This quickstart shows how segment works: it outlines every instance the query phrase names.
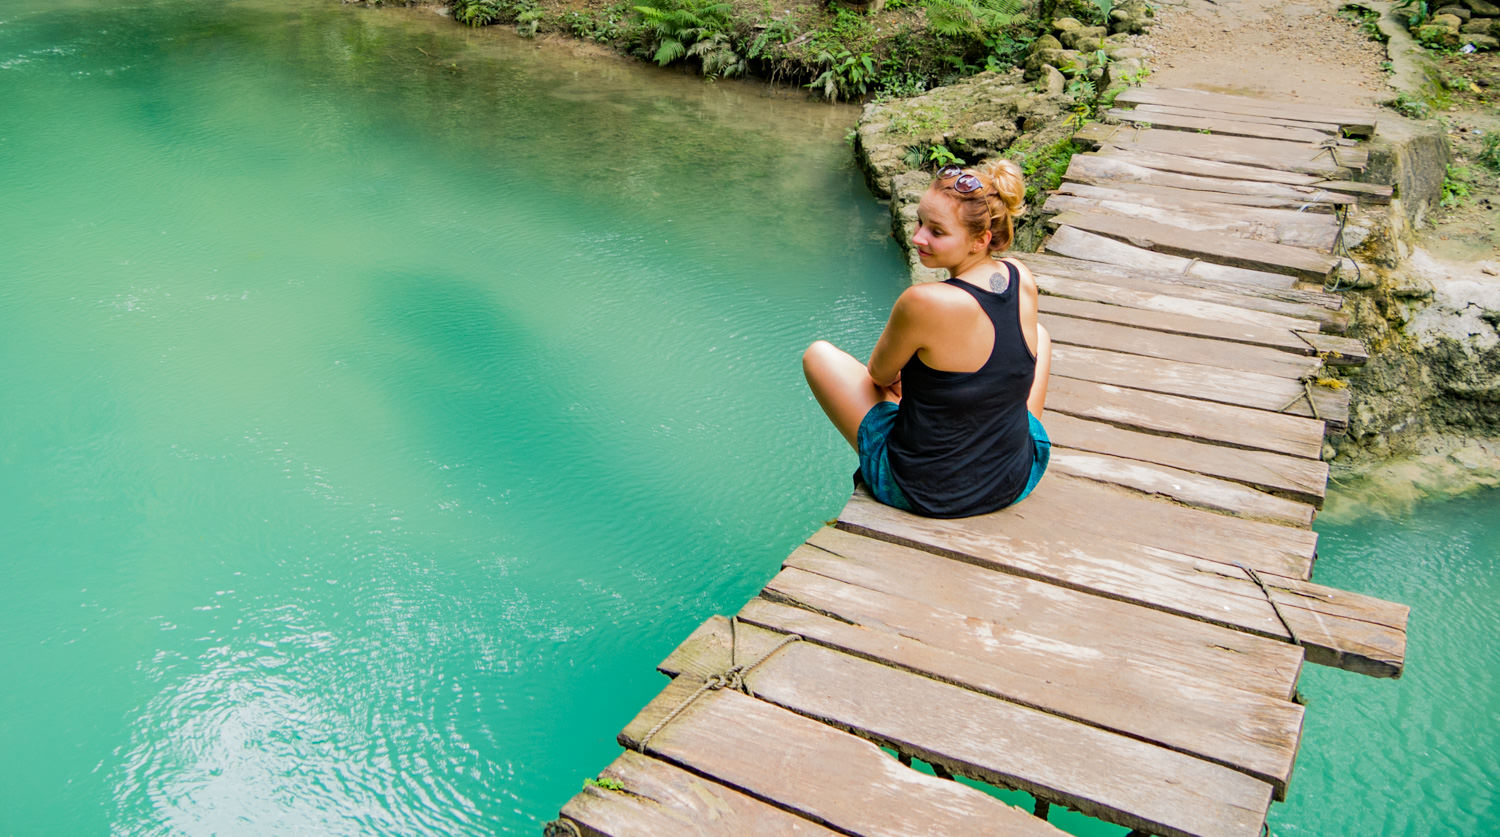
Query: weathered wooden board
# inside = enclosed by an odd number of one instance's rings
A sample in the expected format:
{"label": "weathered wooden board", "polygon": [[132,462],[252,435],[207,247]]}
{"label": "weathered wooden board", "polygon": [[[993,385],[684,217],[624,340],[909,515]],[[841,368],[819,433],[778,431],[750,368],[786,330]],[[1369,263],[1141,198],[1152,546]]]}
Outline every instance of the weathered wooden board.
{"label": "weathered wooden board", "polygon": [[1282,212],[1291,217],[1268,223],[1249,214],[1256,210],[1245,207],[1227,208],[1222,205],[1200,204],[1178,208],[1169,208],[1128,200],[1102,200],[1065,194],[1054,194],[1045,201],[1043,212],[1058,213],[1070,211],[1103,212],[1165,224],[1179,229],[1209,232],[1325,252],[1333,246],[1338,233],[1337,223],[1328,215],[1293,214],[1287,210],[1258,210],[1264,212]]}
{"label": "weathered wooden board", "polygon": [[1074,135],[1077,141],[1115,146],[1124,149],[1138,149],[1318,175],[1331,180],[1350,178],[1351,171],[1365,168],[1368,153],[1363,150],[1258,138],[1200,134],[1183,131],[1142,129],[1093,123],[1084,126]]}
{"label": "weathered wooden board", "polygon": [[1052,451],[1049,469],[1079,477],[1129,488],[1148,495],[1166,498],[1176,502],[1246,518],[1298,526],[1311,526],[1316,507],[1306,503],[1278,497],[1238,483],[1146,461],[1057,447]]}
{"label": "weathered wooden board", "polygon": [[1095,155],[1119,159],[1137,166],[1168,172],[1212,178],[1247,181],[1259,181],[1301,186],[1310,186],[1327,181],[1316,175],[1291,172],[1142,150],[1128,151],[1106,145]]}
{"label": "weathered wooden board", "polygon": [[1063,183],[1052,195],[1161,208],[1183,214],[1200,214],[1218,218],[1241,218],[1262,228],[1276,230],[1285,237],[1296,235],[1312,240],[1315,236],[1330,243],[1335,240],[1338,229],[1338,218],[1328,213],[1316,213],[1287,208],[1270,208],[1228,204],[1211,200],[1195,200],[1195,193],[1180,190],[1166,194],[1079,183]]}
{"label": "weathered wooden board", "polygon": [[[1070,531],[1090,532],[1107,538],[1224,564],[1241,564],[1259,571],[1302,580],[1309,578],[1315,557],[1317,534],[1311,530],[1238,518],[1154,500],[1130,491],[1058,473],[1048,473],[1028,499],[1016,509],[1015,516],[1037,527],[1063,527]],[[1082,507],[1090,511],[1086,515],[1075,512]],[[1044,420],[1056,417],[1049,412]]]}
{"label": "weathered wooden board", "polygon": [[[1271,786],[1246,774],[1149,743],[843,653],[815,643],[795,642],[765,661],[746,677],[746,685],[759,699],[820,720],[969,778],[1018,789],[1110,822],[1163,835],[1258,835],[1271,799]],[[684,663],[700,667],[729,663],[729,649],[707,641],[679,649]],[[947,833],[933,825],[912,833]],[[714,693],[749,700],[728,690]],[[720,698],[710,705],[739,705]],[[1116,769],[1116,764],[1131,764],[1129,772]]]}
{"label": "weathered wooden board", "polygon": [[[1075,186],[1091,186],[1156,197],[1166,200],[1180,199],[1185,202],[1210,203],[1257,208],[1279,208],[1311,214],[1331,215],[1339,204],[1318,202],[1308,203],[1308,196],[1283,197],[1226,192],[1203,188],[1210,183],[1196,183],[1191,186],[1170,186],[1100,177],[1090,177],[1085,180],[1062,182],[1056,191],[1083,194],[1071,188]],[[1132,155],[1128,152],[1106,146],[1095,156],[1128,161]],[[1317,197],[1317,191],[1309,193],[1312,197]],[[1352,201],[1347,199],[1341,203],[1347,204]],[[1212,181],[1210,177],[1202,181]],[[1174,172],[1164,171],[1168,175]]]}
{"label": "weathered wooden board", "polygon": [[1166,223],[1180,229],[1192,229],[1231,236],[1327,253],[1338,238],[1338,221],[1328,214],[1311,214],[1290,210],[1271,210],[1254,207],[1234,207],[1206,202],[1196,202],[1169,207],[1165,201],[1153,201],[1149,196],[1138,198],[1129,192],[1119,192],[1112,198],[1090,198],[1058,192],[1048,198],[1042,209],[1054,214],[1069,210],[1102,211]]}
{"label": "weathered wooden board", "polygon": [[1299,337],[1309,343],[1326,364],[1336,366],[1355,366],[1362,365],[1368,361],[1368,351],[1363,342],[1358,339],[1320,333],[1299,333]]}
{"label": "weathered wooden board", "polygon": [[[1298,380],[1321,367],[1321,361],[1315,356],[1235,341],[1183,335],[1109,321],[1058,315],[1044,308],[1039,319],[1056,343],[1075,345],[1283,377]],[[1090,312],[1100,315],[1123,314],[1127,317],[1140,311],[1114,311]],[[1090,305],[1071,300],[1059,300],[1065,305]]]}
{"label": "weathered wooden board", "polygon": [[[837,519],[840,528],[976,563],[991,568],[1275,638],[1290,637],[1260,588],[1239,568],[1163,552],[1151,563],[1122,558],[1120,550],[1085,541],[1076,533],[1049,533],[1027,538],[1016,531],[1019,517],[1012,509],[957,521],[922,518],[884,506],[858,491]],[[1363,597],[1290,579],[1262,577],[1273,582],[1273,595],[1311,661],[1379,676],[1398,676],[1404,663],[1405,630],[1371,620],[1371,613],[1394,614],[1405,609],[1385,602],[1376,607]],[[1295,595],[1276,592],[1283,585],[1298,585]],[[1395,615],[1381,615],[1382,621],[1396,621]]]}
{"label": "weathered wooden board", "polygon": [[[805,835],[809,837],[833,837],[837,832],[661,761],[627,750],[600,774],[601,779],[620,785],[619,790],[590,784],[564,806],[560,814],[574,823],[585,837],[637,837],[643,835],[695,834],[710,837],[779,837],[783,835]],[[566,828],[553,826],[546,831],[547,837],[572,837]]]}
{"label": "weathered wooden board", "polygon": [[1300,120],[1281,117],[1237,114],[1207,109],[1149,104],[1140,104],[1133,107],[1131,113],[1139,116],[1133,121],[1149,121],[1148,115],[1158,113],[1194,117],[1202,119],[1227,119],[1244,122],[1251,122],[1263,125],[1274,125],[1308,130],[1313,131],[1327,138],[1341,138],[1341,129],[1337,122]]}
{"label": "weathered wooden board", "polygon": [[1301,248],[1264,241],[1251,240],[1228,234],[1204,230],[1184,229],[1144,218],[1093,210],[1086,211],[1070,210],[1048,219],[1049,226],[1070,226],[1100,235],[1109,236],[1146,249],[1248,269],[1288,274],[1305,280],[1320,282],[1326,281],[1340,265],[1340,260],[1334,256]]}
{"label": "weathered wooden board", "polygon": [[1102,422],[1085,420],[1053,411],[1046,414],[1045,427],[1054,444],[1063,447],[1155,463],[1201,474],[1230,480],[1321,508],[1325,494],[1329,468],[1325,462],[1262,451],[1252,451],[1128,430]]}
{"label": "weathered wooden board", "polygon": [[[1083,651],[998,648],[994,640],[973,633],[992,625],[896,596],[809,576],[831,588],[850,591],[852,598],[894,603],[888,606],[921,621],[928,610],[937,623],[920,622],[924,629],[948,624],[965,630],[964,639],[989,645],[976,655],[931,645],[886,626],[845,620],[843,614],[863,612],[858,604],[839,608],[839,618],[831,618],[799,606],[783,605],[764,598],[752,599],[739,614],[741,630],[748,623],[787,633],[851,654],[1149,742],[1232,768],[1269,783],[1281,799],[1300,731],[1301,709],[1289,701],[1225,687],[1217,683],[1175,678],[1148,660],[1135,661],[1100,677],[1100,662]],[[1052,637],[1042,637],[1040,645],[1053,643]],[[1240,663],[1226,660],[1227,668]]]}
{"label": "weathered wooden board", "polygon": [[[1326,323],[1332,318],[1342,318],[1343,298],[1318,288],[1297,287],[1277,288],[1226,282],[1179,272],[1165,272],[1078,259],[1043,253],[1029,253],[1018,256],[1034,271],[1061,278],[1138,290],[1153,294],[1215,302],[1228,307],[1279,314],[1290,319]],[[1078,236],[1102,241],[1109,245],[1119,245],[1112,240],[1075,231]],[[1149,251],[1141,251],[1152,257],[1161,256]]]}
{"label": "weathered wooden board", "polygon": [[1313,184],[1314,188],[1326,189],[1337,192],[1342,192],[1356,196],[1361,204],[1387,205],[1394,194],[1394,188],[1388,185],[1353,181],[1322,181]]}
{"label": "weathered wooden board", "polygon": [[1254,121],[1247,121],[1205,113],[1201,115],[1185,115],[1160,111],[1136,110],[1113,108],[1106,112],[1105,117],[1115,121],[1143,125],[1155,129],[1176,129],[1230,136],[1255,137],[1302,143],[1317,143],[1333,139],[1333,135],[1327,132],[1309,128],[1283,126]]}
{"label": "weathered wooden board", "polygon": [[[1290,697],[1300,671],[1303,653],[1296,646],[1015,576],[904,546],[825,526],[787,558],[784,567],[856,587],[831,586],[792,573],[770,583],[762,594],[769,599],[784,601],[870,627],[881,628],[977,659],[1032,659],[1040,666],[1054,648],[1079,662],[1110,661],[1105,668],[1146,666],[1167,683],[1194,681],[1283,700]],[[912,600],[962,619],[977,618],[962,630],[942,616],[949,628],[921,627],[899,600]]]}
{"label": "weathered wooden board", "polygon": [[1142,87],[1123,90],[1115,100],[1116,104],[1147,105],[1161,105],[1214,111],[1224,113],[1300,120],[1336,124],[1349,136],[1369,136],[1373,134],[1377,112],[1368,108],[1333,107],[1297,102],[1271,101],[1266,99],[1175,88],[1153,88]]}
{"label": "weathered wooden board", "polygon": [[1149,432],[1256,450],[1264,450],[1312,459],[1320,459],[1325,430],[1322,422],[1284,413],[1278,413],[1061,376],[1055,370],[1049,381],[1045,409]]}
{"label": "weathered wooden board", "polygon": [[[1077,182],[1123,188],[1129,183],[1204,193],[1196,200],[1209,200],[1212,192],[1240,197],[1255,198],[1263,197],[1277,199],[1272,205],[1295,208],[1356,203],[1355,197],[1314,187],[1262,181],[1239,180],[1193,175],[1160,170],[1128,162],[1136,146],[1112,144],[1126,153],[1087,153],[1074,155],[1065,174],[1066,179]],[[1264,206],[1263,202],[1251,201],[1249,205]]]}
{"label": "weathered wooden board", "polygon": [[[1210,366],[1073,346],[1055,344],[1052,348],[1052,375],[1271,411],[1306,416],[1313,416],[1302,382],[1258,373],[1240,372]],[[1314,385],[1312,392],[1319,418],[1333,427],[1341,428],[1347,425],[1349,392]]]}
{"label": "weathered wooden board", "polygon": [[1049,287],[1039,299],[1039,309],[1044,316],[1079,319],[1086,322],[1107,323],[1165,335],[1178,335],[1230,342],[1287,354],[1311,357],[1313,350],[1290,329],[1238,323],[1231,316],[1219,321],[1208,318],[1215,304],[1210,303],[1202,315],[1171,312],[1167,310],[1181,307],[1173,296],[1159,301],[1155,295],[1127,289],[1063,279],[1044,278],[1038,275],[1038,284]]}
{"label": "weathered wooden board", "polygon": [[[873,744],[819,722],[734,691],[718,689],[693,702],[643,747],[645,752],[844,833],[896,837],[927,833],[980,833],[997,831],[1025,835],[1061,835],[1056,829],[973,788],[917,772],[898,763]],[[641,738],[699,688],[693,677],[678,677],[653,699],[619,735],[621,746],[641,751]]]}

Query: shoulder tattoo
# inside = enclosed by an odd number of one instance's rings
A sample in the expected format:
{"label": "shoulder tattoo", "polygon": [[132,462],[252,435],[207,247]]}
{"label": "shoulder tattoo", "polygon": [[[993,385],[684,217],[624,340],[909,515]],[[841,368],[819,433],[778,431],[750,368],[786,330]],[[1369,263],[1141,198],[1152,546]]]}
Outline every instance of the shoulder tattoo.
{"label": "shoulder tattoo", "polygon": [[1009,277],[1007,273],[998,271],[991,274],[989,284],[992,291],[998,294],[1003,293],[1008,289],[1009,283]]}

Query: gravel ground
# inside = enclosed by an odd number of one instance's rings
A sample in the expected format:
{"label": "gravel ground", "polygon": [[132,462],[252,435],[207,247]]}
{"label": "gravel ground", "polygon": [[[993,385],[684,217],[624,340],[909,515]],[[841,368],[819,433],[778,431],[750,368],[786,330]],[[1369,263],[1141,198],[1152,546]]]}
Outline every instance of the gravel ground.
{"label": "gravel ground", "polygon": [[1150,85],[1165,87],[1187,87],[1218,92],[1272,97],[1331,105],[1368,106],[1394,95],[1379,64],[1386,58],[1383,45],[1372,41],[1353,22],[1338,16],[1339,0],[1171,0],[1157,4],[1156,22],[1144,39],[1152,55]]}

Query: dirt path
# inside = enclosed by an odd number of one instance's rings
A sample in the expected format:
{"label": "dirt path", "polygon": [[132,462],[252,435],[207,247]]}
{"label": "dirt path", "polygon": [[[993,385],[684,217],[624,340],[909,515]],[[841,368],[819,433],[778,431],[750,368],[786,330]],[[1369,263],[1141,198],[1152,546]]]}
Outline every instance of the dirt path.
{"label": "dirt path", "polygon": [[1355,22],[1337,15],[1340,0],[1164,0],[1158,3],[1156,22],[1144,40],[1153,54],[1151,84],[1166,87],[1189,87],[1211,91],[1289,99],[1336,106],[1368,106],[1393,96],[1380,63],[1386,58],[1384,48],[1361,32]]}

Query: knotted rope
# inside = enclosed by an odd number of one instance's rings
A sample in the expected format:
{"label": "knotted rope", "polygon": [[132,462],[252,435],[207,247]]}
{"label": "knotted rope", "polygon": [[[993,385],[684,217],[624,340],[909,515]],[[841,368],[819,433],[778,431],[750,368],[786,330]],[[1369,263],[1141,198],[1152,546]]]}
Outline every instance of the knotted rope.
{"label": "knotted rope", "polygon": [[709,675],[698,688],[658,722],[639,742],[639,750],[644,752],[652,738],[694,702],[704,694],[727,687],[741,692],[751,697],[755,696],[746,682],[746,677],[755,669],[783,648],[803,638],[797,634],[787,634],[777,644],[755,661],[747,665],[736,664],[738,617],[731,617],[730,666],[724,671]]}
{"label": "knotted rope", "polygon": [[1249,577],[1259,587],[1270,604],[1275,614],[1290,637],[1290,642],[1295,645],[1301,645],[1299,638],[1282,612],[1278,604],[1274,599],[1269,588],[1263,581],[1255,570],[1239,562],[1233,564],[1246,573]]}

